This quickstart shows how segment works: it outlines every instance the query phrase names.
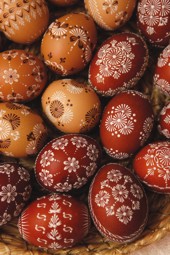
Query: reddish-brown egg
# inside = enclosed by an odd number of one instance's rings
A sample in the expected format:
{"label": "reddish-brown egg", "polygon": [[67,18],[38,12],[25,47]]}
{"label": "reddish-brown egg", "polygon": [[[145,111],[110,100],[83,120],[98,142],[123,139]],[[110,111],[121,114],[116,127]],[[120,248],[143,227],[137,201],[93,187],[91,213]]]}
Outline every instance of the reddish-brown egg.
{"label": "reddish-brown egg", "polygon": [[144,183],[154,191],[161,193],[170,193],[170,142],[168,141],[160,141],[152,143],[151,143],[142,148],[137,154],[133,162],[133,166],[134,170],[141,180]]}
{"label": "reddish-brown egg", "polygon": [[103,42],[94,56],[90,64],[89,71],[89,82],[96,91],[103,96],[112,96],[119,91],[134,87],[144,73],[148,64],[148,50],[147,46],[142,37],[136,34],[128,32],[124,32],[113,35]]}
{"label": "reddish-brown egg", "polygon": [[153,122],[154,118],[153,113],[152,106],[150,102],[146,96],[142,93],[137,91],[129,90],[128,91],[120,92],[109,101],[104,110],[101,121],[100,126],[100,135],[101,141],[106,152],[110,156],[116,159],[122,159],[127,158],[133,155],[140,147],[144,145],[150,134],[153,126]]}
{"label": "reddish-brown egg", "polygon": [[87,206],[82,202],[68,195],[50,194],[50,195],[39,198],[31,203],[22,213],[19,219],[18,226],[20,232],[22,237],[29,243],[33,245],[37,246],[41,248],[48,248],[53,250],[66,248],[71,247],[83,240],[83,239],[87,234],[89,230],[90,226],[90,217]]}
{"label": "reddish-brown egg", "polygon": [[112,241],[120,242],[120,243],[133,241],[135,239],[142,233],[146,225],[148,217],[148,204],[146,195],[144,190],[140,182],[130,170],[121,165],[113,163],[111,163],[103,166],[97,173],[91,185],[89,192],[89,205],[92,218],[96,227],[101,234],[105,237]]}
{"label": "reddish-brown egg", "polygon": [[91,17],[84,13],[69,13],[55,20],[49,27],[43,37],[41,45],[41,52],[43,56],[45,64],[52,70],[56,73],[63,76],[70,75],[78,72],[85,68],[86,65],[88,64],[92,57],[92,53],[96,45],[97,39],[97,33],[95,23]]}
{"label": "reddish-brown egg", "polygon": [[170,103],[169,103],[163,107],[159,115],[158,124],[158,129],[161,135],[162,135],[169,139],[170,137]]}
{"label": "reddish-brown egg", "polygon": [[47,28],[49,20],[49,12],[47,4],[45,0],[37,0],[21,1],[15,0],[11,1],[11,0],[0,1],[0,30],[5,34],[7,38],[14,42],[19,43],[26,44],[31,43],[38,39],[44,32]]}
{"label": "reddish-brown egg", "polygon": [[48,1],[57,6],[67,7],[65,6],[70,6],[78,2],[78,0],[50,0]]}
{"label": "reddish-brown egg", "polygon": [[80,188],[85,185],[94,174],[99,166],[101,159],[101,149],[99,145],[96,140],[89,136],[74,134],[69,134],[55,138],[45,145],[36,158],[35,169],[36,178],[41,185],[45,188],[50,191],[59,192],[67,192],[71,190]]}
{"label": "reddish-brown egg", "polygon": [[164,94],[168,96],[170,96],[170,44],[166,47],[165,47],[159,56],[157,60],[157,62],[154,73],[153,80],[154,85],[158,88],[158,90],[162,92]]}
{"label": "reddish-brown egg", "polygon": [[1,163],[0,166],[0,226],[1,226],[7,223],[13,219],[13,218],[18,216],[26,204],[26,203],[29,199],[30,198],[32,189],[31,184],[30,175],[28,171],[23,167],[16,163]]}
{"label": "reddish-brown egg", "polygon": [[21,102],[25,102],[30,101],[34,99],[40,95],[46,84],[47,79],[47,75],[46,68],[43,62],[35,55],[31,53],[27,52],[23,50],[9,50],[1,53],[0,54],[0,100],[2,101]]}
{"label": "reddish-brown egg", "polygon": [[102,28],[106,30],[114,30],[119,28],[125,24],[131,17],[133,13],[134,9],[136,5],[136,0],[130,0],[126,1],[122,0],[94,0],[85,0],[85,7],[88,12],[93,18],[98,25]]}
{"label": "reddish-brown egg", "polygon": [[168,45],[170,38],[169,27],[170,29],[170,0],[140,0],[138,1],[137,10],[137,19],[138,27],[140,31],[151,44],[159,47],[163,47],[167,45]]}
{"label": "reddish-brown egg", "polygon": [[98,96],[95,92],[88,84],[77,81],[73,79],[60,79],[62,80],[57,80],[48,85],[42,96],[42,107],[43,111],[46,116],[55,127],[59,130],[65,133],[85,133],[93,129],[98,123],[100,118],[101,112],[101,104],[100,100]]}
{"label": "reddish-brown egg", "polygon": [[18,158],[36,155],[40,150],[44,144],[46,140],[47,136],[47,128],[41,116],[30,108],[24,105],[15,103],[0,103],[0,154],[4,155]]}

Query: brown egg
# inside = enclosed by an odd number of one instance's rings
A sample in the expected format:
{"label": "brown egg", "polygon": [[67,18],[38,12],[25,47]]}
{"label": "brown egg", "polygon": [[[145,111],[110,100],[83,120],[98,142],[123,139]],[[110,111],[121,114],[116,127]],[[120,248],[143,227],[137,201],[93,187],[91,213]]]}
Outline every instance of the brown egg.
{"label": "brown egg", "polygon": [[47,75],[46,68],[43,62],[36,56],[23,50],[8,50],[0,53],[0,67],[1,65],[0,72],[0,100],[4,101],[19,102],[23,102],[30,101],[37,97],[43,90],[47,80]]}
{"label": "brown egg", "polygon": [[77,0],[49,0],[49,2],[53,3],[51,4],[55,4],[55,5],[64,7],[65,6],[70,6],[76,3],[77,2],[79,1]]}
{"label": "brown egg", "polygon": [[90,130],[97,125],[100,117],[101,109],[101,104],[99,98],[93,89],[87,85],[76,81],[72,79],[62,79],[53,82],[48,86],[42,96],[42,107],[44,112],[47,117],[54,125],[58,129],[63,132],[68,133],[79,133],[86,132]]}
{"label": "brown egg", "polygon": [[84,13],[70,13],[55,20],[49,27],[43,37],[41,48],[41,52],[43,56],[45,64],[52,70],[56,73],[64,76],[76,73],[85,68],[91,59],[93,51],[96,45],[97,40],[97,36],[96,27],[94,23],[93,19]]}
{"label": "brown egg", "polygon": [[0,153],[9,156],[19,158],[37,154],[44,144],[47,136],[47,129],[42,119],[38,114],[34,112],[28,107],[24,105],[13,103],[0,103]]}
{"label": "brown egg", "polygon": [[90,15],[91,15],[97,24],[102,28],[106,30],[114,30],[120,27],[126,23],[131,17],[133,13],[134,9],[136,5],[136,0],[127,0],[129,1],[121,0],[93,0],[85,0],[85,7]]}
{"label": "brown egg", "polygon": [[43,34],[46,29],[48,25],[49,19],[49,11],[45,0],[31,0],[27,1],[23,0],[24,1],[15,0],[11,1],[11,0],[0,1],[0,30],[11,40],[17,43],[21,43],[25,44],[34,42],[36,40]]}

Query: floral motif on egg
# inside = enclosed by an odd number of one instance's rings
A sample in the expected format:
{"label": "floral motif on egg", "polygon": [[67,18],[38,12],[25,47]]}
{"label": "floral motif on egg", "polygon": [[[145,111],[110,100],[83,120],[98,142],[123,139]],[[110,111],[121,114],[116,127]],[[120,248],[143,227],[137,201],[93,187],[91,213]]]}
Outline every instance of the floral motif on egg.
{"label": "floral motif on egg", "polygon": [[[95,195],[95,202],[98,207],[102,207],[105,208],[105,212],[108,217],[114,215],[122,224],[126,225],[131,221],[133,217],[134,211],[139,210],[140,210],[140,200],[142,200],[143,196],[143,192],[140,186],[136,184],[134,184],[130,176],[126,175],[123,175],[122,172],[117,169],[111,169],[107,174],[107,178],[103,181],[99,183],[100,189],[99,193]],[[129,206],[124,205],[125,201],[128,201]],[[121,181],[122,181],[121,185],[117,183]],[[111,205],[110,201],[115,201]],[[130,184],[130,189],[129,187]]]}
{"label": "floral motif on egg", "polygon": [[96,61],[96,65],[100,66],[99,72],[96,76],[96,80],[101,83],[103,83],[105,78],[105,77],[112,76],[116,79],[118,79],[119,78],[121,74],[128,73],[132,66],[132,61],[135,57],[132,51],[131,42],[129,38],[128,42],[126,41],[122,42],[118,42],[115,40],[111,40],[110,44],[106,44],[102,47],[100,49],[98,53],[98,60]]}
{"label": "floral motif on egg", "polygon": [[168,22],[168,15],[170,15],[170,1],[168,0],[145,0],[141,2],[139,2],[138,11],[139,9],[139,21],[143,24],[147,25],[147,26],[146,30],[149,35],[156,33],[155,26],[163,26],[167,24]]}

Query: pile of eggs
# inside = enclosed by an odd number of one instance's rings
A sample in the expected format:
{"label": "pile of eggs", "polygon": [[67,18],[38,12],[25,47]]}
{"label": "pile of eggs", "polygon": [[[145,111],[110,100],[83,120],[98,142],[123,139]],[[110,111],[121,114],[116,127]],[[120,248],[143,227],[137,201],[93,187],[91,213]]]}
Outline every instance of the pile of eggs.
{"label": "pile of eggs", "polygon": [[[65,249],[80,243],[89,232],[93,223],[100,235],[113,242],[128,243],[139,237],[146,227],[149,216],[148,191],[166,194],[170,194],[170,122],[170,43],[170,0],[131,0],[127,1],[121,0],[114,1],[104,0],[85,0],[82,4],[81,0],[33,0],[27,1],[8,0],[0,2],[0,35],[5,38],[6,43],[0,54],[0,193],[0,228],[18,216],[18,231],[25,241],[40,248],[55,249]],[[151,52],[155,49],[160,53],[155,57],[156,61],[152,75],[152,89],[157,90],[166,102],[156,114],[149,94],[142,92],[141,81],[145,76],[150,63]],[[136,31],[128,31],[128,25],[134,19],[136,23]],[[21,163],[29,160],[34,163],[28,168]],[[31,47],[38,44],[38,51],[30,51]],[[56,18],[55,14],[58,10],[65,13]],[[78,11],[73,11],[78,5]]]}

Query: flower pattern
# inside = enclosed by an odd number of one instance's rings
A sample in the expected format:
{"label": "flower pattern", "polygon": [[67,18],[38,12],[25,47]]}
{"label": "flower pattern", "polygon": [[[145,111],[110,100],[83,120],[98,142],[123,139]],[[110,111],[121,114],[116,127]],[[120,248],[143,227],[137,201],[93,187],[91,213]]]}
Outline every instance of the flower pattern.
{"label": "flower pattern", "polygon": [[94,201],[97,206],[99,207],[103,207],[105,211],[105,212],[108,217],[114,215],[117,219],[117,220],[123,224],[127,225],[132,219],[132,217],[135,211],[140,209],[140,201],[142,200],[143,196],[143,192],[139,184],[133,182],[131,177],[127,174],[127,175],[123,173],[118,169],[110,169],[107,173],[106,177],[103,181],[99,182],[99,190],[95,197]]}

